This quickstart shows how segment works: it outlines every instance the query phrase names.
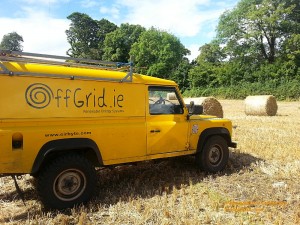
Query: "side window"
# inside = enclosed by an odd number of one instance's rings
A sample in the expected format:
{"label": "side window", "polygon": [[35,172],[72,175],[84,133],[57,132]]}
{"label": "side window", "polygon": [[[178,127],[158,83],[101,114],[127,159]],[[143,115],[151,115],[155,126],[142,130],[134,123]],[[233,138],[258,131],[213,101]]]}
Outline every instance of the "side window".
{"label": "side window", "polygon": [[151,115],[173,114],[183,114],[184,110],[182,105],[178,99],[176,89],[173,87],[166,87],[150,86],[148,90],[149,94],[149,111]]}

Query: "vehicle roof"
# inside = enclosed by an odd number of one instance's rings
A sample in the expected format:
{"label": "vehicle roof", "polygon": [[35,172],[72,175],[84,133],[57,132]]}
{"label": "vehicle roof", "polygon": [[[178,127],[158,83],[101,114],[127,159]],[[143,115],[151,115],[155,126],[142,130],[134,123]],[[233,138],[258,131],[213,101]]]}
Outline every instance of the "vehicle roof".
{"label": "vehicle roof", "polygon": [[[121,81],[128,73],[109,69],[98,68],[78,67],[73,67],[58,65],[34,63],[20,62],[3,61],[2,63],[7,69],[15,74],[21,75],[43,77],[64,78],[69,79],[71,78],[77,80],[105,80],[109,81],[112,79]],[[132,83],[154,84],[164,85],[168,85],[173,86],[177,84],[174,81],[143,75],[133,73],[132,79]],[[0,71],[3,70],[0,66]]]}

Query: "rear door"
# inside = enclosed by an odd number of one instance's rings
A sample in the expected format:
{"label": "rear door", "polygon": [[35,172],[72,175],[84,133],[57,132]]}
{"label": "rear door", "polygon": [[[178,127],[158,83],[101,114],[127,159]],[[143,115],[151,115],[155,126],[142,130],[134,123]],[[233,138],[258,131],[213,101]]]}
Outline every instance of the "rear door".
{"label": "rear door", "polygon": [[149,106],[146,111],[147,115],[147,155],[156,154],[172,152],[177,151],[183,151],[187,150],[188,142],[188,127],[187,116],[184,110],[183,103],[178,100],[179,96],[175,87],[155,86],[148,86],[148,96]]}

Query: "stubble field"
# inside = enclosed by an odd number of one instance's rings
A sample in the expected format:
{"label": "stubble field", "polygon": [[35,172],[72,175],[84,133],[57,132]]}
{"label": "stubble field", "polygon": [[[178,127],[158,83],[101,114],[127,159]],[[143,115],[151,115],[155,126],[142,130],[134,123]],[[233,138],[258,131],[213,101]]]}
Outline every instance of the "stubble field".
{"label": "stubble field", "polygon": [[198,170],[194,164],[194,157],[184,157],[140,163],[137,165],[118,167],[114,169],[98,169],[98,181],[96,195],[88,205],[62,211],[44,211],[39,202],[34,188],[34,180],[29,176],[24,176],[19,182],[20,186],[24,193],[25,207],[15,190],[12,178],[0,178],[0,224],[7,224],[300,224],[300,102],[278,102],[279,109],[276,117],[245,116],[243,101],[235,100],[221,100],[224,112],[224,117],[231,119],[235,128],[233,137],[238,143],[238,149],[231,150],[229,163],[224,171],[218,174],[208,174]]}

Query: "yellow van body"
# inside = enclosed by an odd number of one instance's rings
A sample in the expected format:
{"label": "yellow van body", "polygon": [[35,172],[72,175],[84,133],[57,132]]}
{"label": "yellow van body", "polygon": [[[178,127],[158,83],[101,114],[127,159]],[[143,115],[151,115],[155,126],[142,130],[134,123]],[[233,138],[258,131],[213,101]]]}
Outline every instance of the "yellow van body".
{"label": "yellow van body", "polygon": [[[126,80],[127,72],[92,67],[68,66],[63,64],[31,62],[18,60],[22,57],[11,57],[0,56],[0,174],[6,175],[13,174],[39,174],[47,163],[67,152],[78,152],[89,160],[94,167],[120,164],[153,159],[187,155],[195,155],[205,144],[206,139],[214,134],[224,137],[228,146],[235,148],[235,144],[231,141],[232,131],[231,121],[206,115],[189,115],[188,109],[184,103],[176,82],[132,73],[130,81]],[[176,103],[162,98],[161,93],[168,93],[173,92],[177,99]],[[161,113],[162,108],[174,110],[170,113],[166,111]]]}

